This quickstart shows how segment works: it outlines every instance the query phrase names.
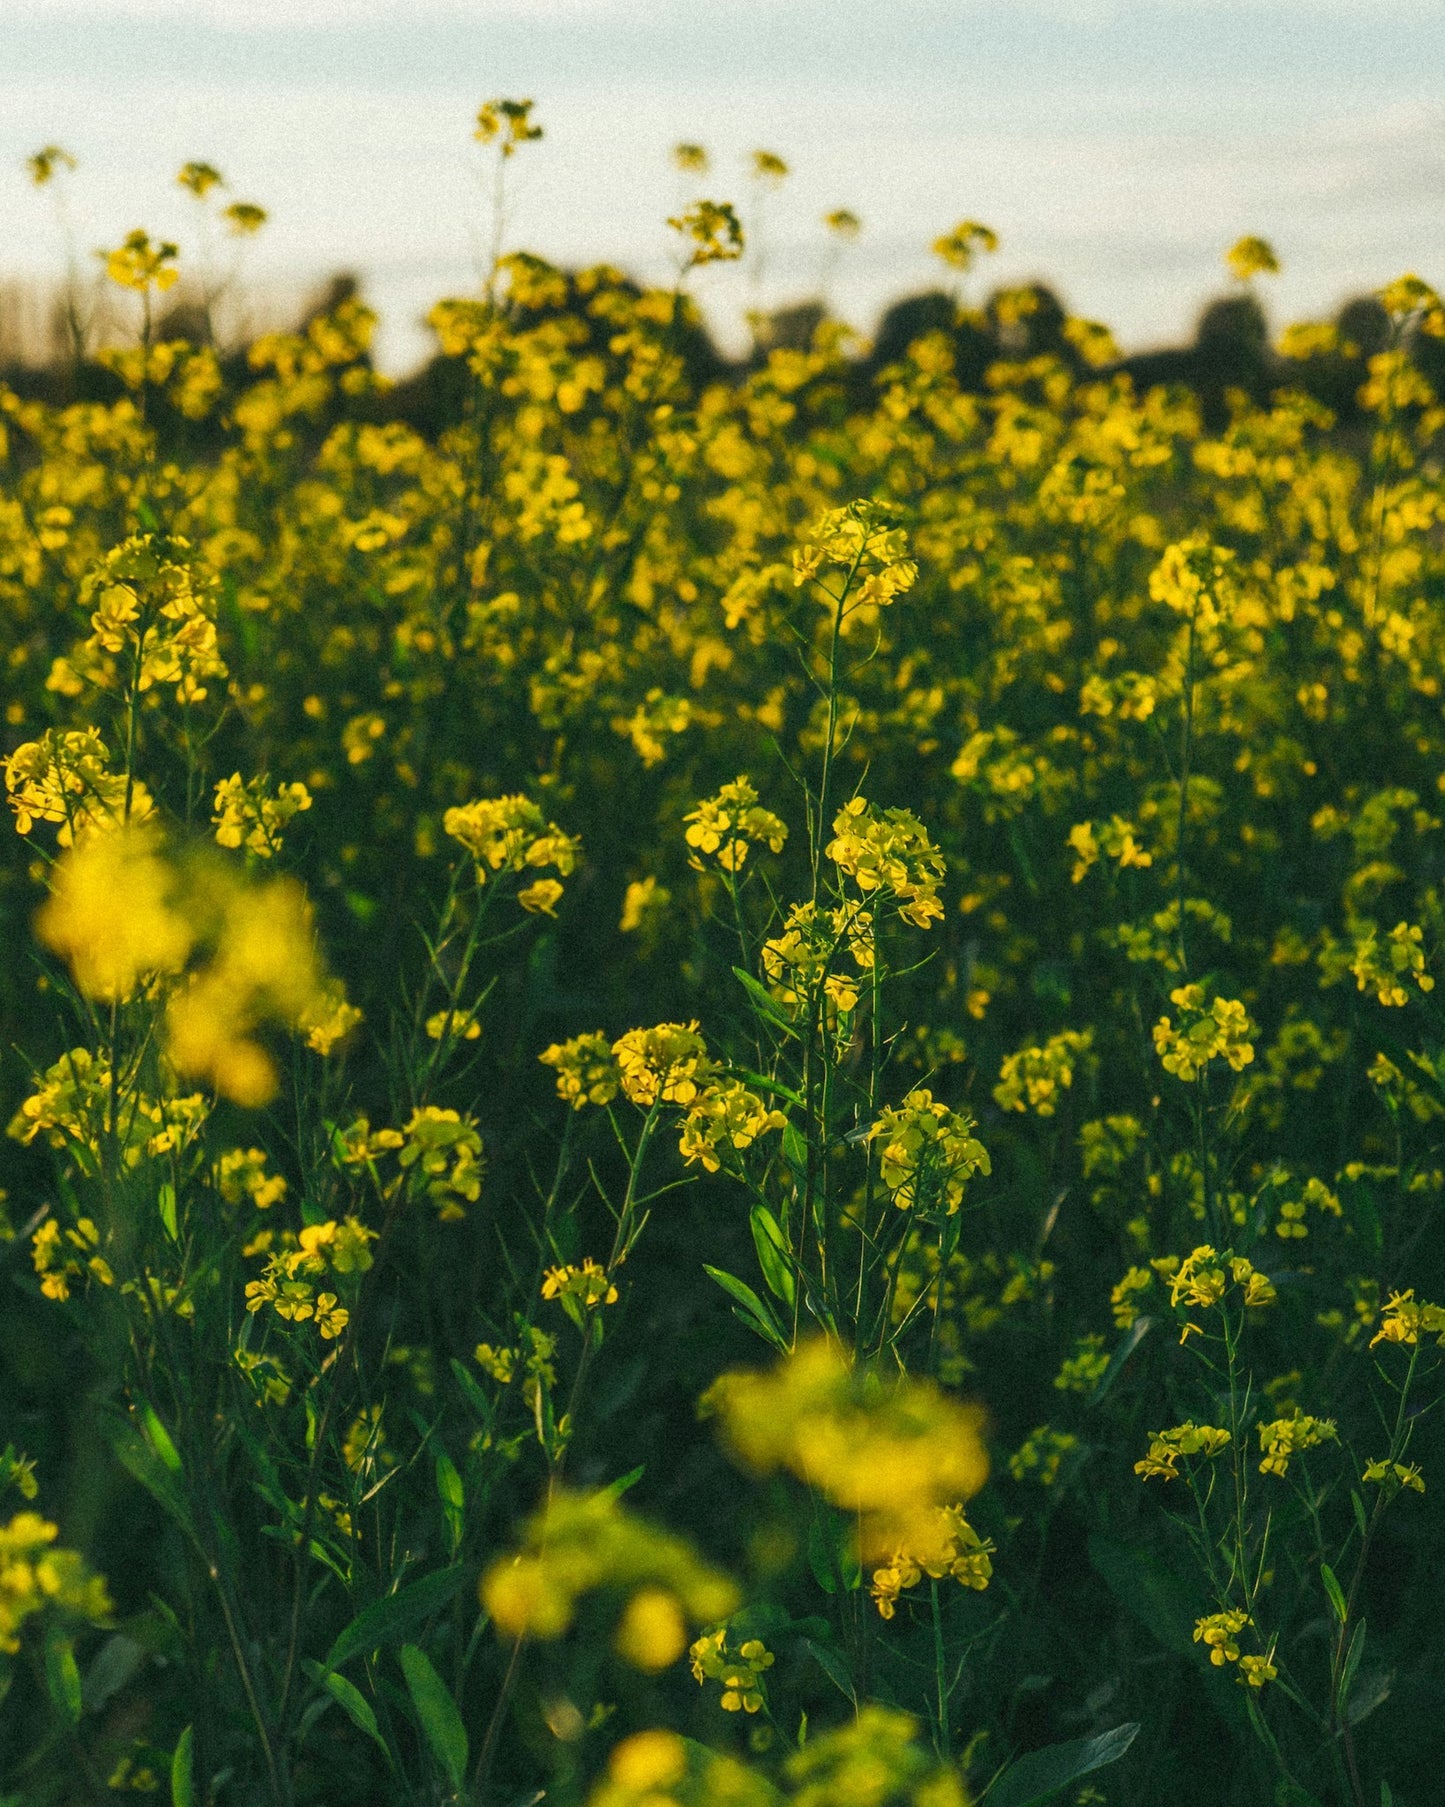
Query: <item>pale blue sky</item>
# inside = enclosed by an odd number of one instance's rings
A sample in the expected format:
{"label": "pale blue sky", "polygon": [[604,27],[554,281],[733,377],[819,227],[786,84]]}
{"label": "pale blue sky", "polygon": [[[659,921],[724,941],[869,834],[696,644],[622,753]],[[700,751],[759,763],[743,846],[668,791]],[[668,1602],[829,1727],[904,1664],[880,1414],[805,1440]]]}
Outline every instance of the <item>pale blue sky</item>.
{"label": "pale blue sky", "polygon": [[[667,151],[681,137],[705,142],[715,159],[707,193],[746,201],[745,156],[760,144],[787,157],[795,174],[769,205],[766,302],[784,302],[816,289],[825,254],[818,216],[842,204],[863,216],[866,232],[831,279],[838,308],[865,330],[889,295],[933,281],[928,242],[964,214],[989,221],[1005,242],[982,282],[1045,276],[1078,311],[1107,319],[1132,345],[1181,336],[1221,281],[1220,253],[1246,230],[1272,238],[1286,267],[1274,294],[1278,317],[1317,313],[1410,267],[1445,277],[1445,0],[645,0],[273,0],[0,0],[0,274],[53,269],[58,256],[53,216],[23,177],[23,157],[52,138],[81,158],[72,198],[78,240],[88,250],[139,224],[185,239],[191,222],[172,177],[183,159],[206,157],[274,215],[250,262],[254,284],[295,285],[342,265],[359,270],[386,320],[385,356],[395,368],[424,348],[414,322],[430,298],[468,286],[487,227],[470,118],[487,95],[532,94],[548,136],[518,160],[512,240],[565,262],[607,257],[647,275],[663,273],[678,189]],[[719,271],[701,293],[725,333],[750,300],[745,278]]]}

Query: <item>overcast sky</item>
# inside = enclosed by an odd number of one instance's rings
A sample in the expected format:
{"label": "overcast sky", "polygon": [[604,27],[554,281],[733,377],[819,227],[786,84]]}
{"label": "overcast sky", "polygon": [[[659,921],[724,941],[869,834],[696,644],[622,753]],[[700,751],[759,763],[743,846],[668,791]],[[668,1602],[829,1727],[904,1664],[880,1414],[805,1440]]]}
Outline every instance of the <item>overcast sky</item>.
{"label": "overcast sky", "polygon": [[[488,95],[534,95],[547,137],[517,158],[511,241],[565,262],[608,258],[650,276],[667,268],[666,218],[680,198],[668,151],[680,137],[704,142],[714,157],[705,192],[747,202],[746,155],[760,145],[784,155],[794,174],[769,204],[764,302],[775,305],[815,292],[827,266],[820,214],[848,205],[866,228],[829,277],[835,305],[865,331],[889,296],[934,281],[927,244],[965,214],[993,224],[1005,242],[982,282],[1047,277],[1075,310],[1110,321],[1131,345],[1180,337],[1222,280],[1220,253],[1246,230],[1272,238],[1286,268],[1273,293],[1278,318],[1318,314],[1408,268],[1445,280],[1445,4],[1440,0],[405,0],[0,0],[0,274],[54,270],[61,256],[53,213],[24,177],[24,157],[53,140],[81,159],[71,190],[76,236],[86,251],[138,226],[194,240],[188,200],[173,185],[179,163],[201,157],[224,169],[236,195],[266,204],[273,220],[250,256],[249,282],[291,288],[339,267],[357,269],[386,320],[386,360],[398,368],[426,349],[416,322],[430,298],[471,286],[489,226],[471,117]],[[700,291],[726,334],[750,299],[745,278],[718,271]]]}

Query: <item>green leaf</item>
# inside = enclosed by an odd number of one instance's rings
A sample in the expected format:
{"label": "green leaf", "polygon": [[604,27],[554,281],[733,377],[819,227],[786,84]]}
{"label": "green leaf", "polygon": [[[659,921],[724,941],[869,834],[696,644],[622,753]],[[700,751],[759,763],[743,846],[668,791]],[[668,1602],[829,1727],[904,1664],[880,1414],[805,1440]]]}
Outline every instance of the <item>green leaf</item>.
{"label": "green leaf", "polygon": [[645,1475],[646,1465],[640,1464],[624,1475],[616,1479],[601,1489],[597,1497],[616,1500],[632,1488]]}
{"label": "green leaf", "polygon": [[1034,1803],[1046,1801],[1080,1778],[1120,1759],[1129,1748],[1140,1730],[1138,1722],[1129,1722],[1090,1739],[1070,1740],[1026,1754],[1010,1766],[987,1791],[987,1807],[1033,1807]]}
{"label": "green leaf", "polygon": [[454,1789],[459,1791],[464,1787],[468,1754],[467,1734],[456,1706],[435,1668],[419,1647],[409,1644],[402,1647],[399,1658],[416,1713],[429,1746],[446,1773]]}
{"label": "green leaf", "polygon": [[79,1724],[83,1708],[82,1686],[72,1638],[53,1634],[48,1641],[45,1652],[45,1672],[47,1691],[54,1708],[68,1724]]}
{"label": "green leaf", "polygon": [[841,1653],[827,1645],[812,1639],[799,1640],[803,1647],[850,1703],[857,1707],[857,1697],[847,1665]]}
{"label": "green leaf", "polygon": [[181,1458],[166,1428],[153,1409],[148,1405],[142,1409],[141,1420],[146,1439],[155,1453],[172,1473],[179,1474],[182,1468]]}
{"label": "green leaf", "polygon": [[1090,1561],[1121,1605],[1138,1617],[1164,1646],[1181,1654],[1196,1654],[1200,1648],[1193,1640],[1193,1596],[1173,1570],[1163,1567],[1143,1550],[1130,1548],[1095,1534],[1087,1541]]}
{"label": "green leaf", "polygon": [[337,1637],[325,1661],[325,1669],[335,1671],[356,1655],[388,1647],[414,1631],[450,1601],[462,1583],[463,1568],[456,1566],[432,1574],[398,1590],[364,1609]]}
{"label": "green leaf", "polygon": [[1334,1572],[1328,1563],[1320,1562],[1320,1575],[1336,1615],[1343,1626],[1347,1618],[1348,1611],[1344,1593]]}
{"label": "green leaf", "polygon": [[754,1204],[750,1213],[750,1225],[760,1267],[766,1284],[774,1296],[790,1309],[795,1304],[796,1290],[794,1275],[790,1264],[788,1246],[783,1230],[768,1207],[760,1201]]}
{"label": "green leaf", "polygon": [[189,1506],[172,1470],[158,1456],[150,1445],[130,1423],[109,1422],[105,1428],[115,1457],[121,1465],[189,1534],[194,1535]]}
{"label": "green leaf", "polygon": [[1349,1700],[1356,1672],[1364,1653],[1366,1638],[1366,1620],[1362,1617],[1358,1622],[1352,1635],[1341,1675],[1338,1699],[1343,1703]]}
{"label": "green leaf", "polygon": [[1142,1340],[1154,1326],[1155,1320],[1147,1316],[1139,1316],[1112,1354],[1105,1370],[1086,1402],[1090,1406],[1099,1405],[1112,1389],[1129,1358]]}
{"label": "green leaf", "polygon": [[741,968],[734,966],[732,972],[745,991],[757,1014],[781,1032],[791,1038],[796,1038],[797,1031],[772,995],[758,980]]}
{"label": "green leaf", "polygon": [[788,1345],[771,1311],[751,1288],[734,1276],[707,1264],[703,1264],[707,1275],[743,1308],[738,1314],[755,1332],[779,1350],[785,1350]]}
{"label": "green leaf", "polygon": [[438,1451],[435,1462],[436,1485],[448,1526],[452,1553],[456,1553],[462,1539],[464,1520],[465,1492],[459,1473],[445,1451]]}
{"label": "green leaf", "polygon": [[1357,1490],[1352,1489],[1350,1496],[1357,1524],[1362,1540],[1368,1537],[1368,1528],[1365,1508],[1363,1500]]}
{"label": "green leaf", "polygon": [[181,1733],[175,1747],[170,1768],[170,1779],[172,1807],[195,1807],[194,1758],[193,1748],[194,1742],[193,1726],[187,1725]]}
{"label": "green leaf", "polygon": [[730,1065],[728,1071],[751,1086],[771,1096],[777,1097],[800,1108],[806,1103],[802,1095],[773,1078],[745,1067]]}
{"label": "green leaf", "polygon": [[1381,1787],[1380,1807],[1394,1807],[1392,1791],[1388,1783],[1382,1780]]}
{"label": "green leaf", "polygon": [[391,1753],[382,1735],[374,1712],[370,1704],[355,1686],[344,1676],[322,1669],[318,1663],[307,1662],[306,1667],[312,1678],[343,1710],[355,1725],[367,1735],[383,1753],[389,1767],[395,1768]]}
{"label": "green leaf", "polygon": [[1350,1692],[1344,1712],[1345,1721],[1352,1727],[1360,1724],[1390,1697],[1394,1679],[1394,1671],[1375,1669],[1361,1675]]}
{"label": "green leaf", "polygon": [[158,1190],[158,1206],[162,1224],[173,1243],[179,1240],[178,1230],[176,1193],[173,1185],[168,1181],[162,1183]]}

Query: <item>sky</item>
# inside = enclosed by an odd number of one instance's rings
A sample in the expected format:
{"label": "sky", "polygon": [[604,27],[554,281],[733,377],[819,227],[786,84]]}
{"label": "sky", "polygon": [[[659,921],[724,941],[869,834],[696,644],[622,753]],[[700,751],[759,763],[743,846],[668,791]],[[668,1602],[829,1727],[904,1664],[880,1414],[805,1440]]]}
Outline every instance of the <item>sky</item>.
{"label": "sky", "polygon": [[[603,260],[664,280],[673,254],[665,221],[686,197],[668,153],[680,138],[705,144],[713,164],[700,192],[754,207],[746,160],[760,146],[784,156],[793,173],[763,204],[763,271],[705,271],[696,291],[721,337],[736,345],[749,305],[780,306],[826,290],[835,310],[866,334],[889,299],[940,280],[930,242],[963,216],[987,221],[1003,244],[973,285],[1047,279],[1074,311],[1107,321],[1130,347],[1187,338],[1201,305],[1226,286],[1221,254],[1246,231],[1270,238],[1285,269],[1267,293],[1276,320],[1318,316],[1408,268],[1445,281],[1445,0],[404,0],[0,0],[0,277],[46,278],[64,262],[56,213],[26,179],[24,158],[51,141],[78,157],[66,204],[80,251],[114,243],[137,224],[177,240],[195,268],[198,234],[194,206],[173,180],[181,162],[199,157],[224,170],[233,196],[263,203],[272,216],[241,272],[247,291],[279,308],[336,269],[354,270],[383,319],[382,362],[399,372],[427,353],[422,315],[438,295],[474,292],[490,238],[490,178],[470,131],[478,102],[496,95],[533,97],[546,135],[510,165],[507,242],[566,264]],[[864,220],[862,237],[831,261],[820,215],[844,205]]]}

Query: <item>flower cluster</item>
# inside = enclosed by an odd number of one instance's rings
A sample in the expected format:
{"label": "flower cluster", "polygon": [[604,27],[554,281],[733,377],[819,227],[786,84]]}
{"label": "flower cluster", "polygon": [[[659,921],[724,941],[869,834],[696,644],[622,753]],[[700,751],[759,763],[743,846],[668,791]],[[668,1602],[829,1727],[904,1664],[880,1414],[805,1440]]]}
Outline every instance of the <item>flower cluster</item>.
{"label": "flower cluster", "polygon": [[950,1578],[972,1591],[984,1591],[992,1576],[993,1542],[980,1537],[968,1520],[961,1506],[940,1507],[932,1523],[922,1527],[907,1542],[894,1549],[887,1560],[872,1570],[869,1592],[882,1618],[893,1619],[901,1594],[919,1584],[925,1576],[935,1580]]}
{"label": "flower cluster", "polygon": [[775,813],[761,806],[755,787],[744,774],[723,785],[716,795],[697,804],[686,817],[685,843],[693,850],[692,863],[701,870],[703,855],[713,859],[723,871],[735,875],[742,867],[752,846],[766,845],[773,853],[780,853],[787,839],[788,827]]}
{"label": "flower cluster", "polygon": [[1258,1432],[1262,1457],[1259,1466],[1260,1472],[1282,1478],[1287,1474],[1291,1460],[1297,1454],[1326,1442],[1338,1442],[1337,1426],[1333,1420],[1316,1418],[1297,1410],[1288,1416],[1258,1425]]}
{"label": "flower cluster", "polygon": [[1420,993],[1427,994],[1434,988],[1435,980],[1427,971],[1421,926],[1401,921],[1386,937],[1382,946],[1378,930],[1372,925],[1358,935],[1348,969],[1356,977],[1358,991],[1373,990],[1380,1005],[1403,1008],[1411,997],[1405,981],[1412,981]]}
{"label": "flower cluster", "polygon": [[835,1342],[823,1338],[803,1345],[770,1372],[725,1374],[705,1396],[721,1420],[726,1441],[739,1459],[756,1473],[787,1469],[856,1521],[863,1557],[886,1561],[899,1548],[932,1548],[939,1529],[938,1509],[966,1502],[983,1484],[989,1468],[979,1413],[953,1402],[925,1381],[909,1379],[890,1384],[853,1366]]}
{"label": "flower cluster", "polygon": [[1166,1071],[1189,1083],[1198,1079],[1212,1060],[1222,1059],[1237,1073],[1254,1059],[1251,1022],[1241,1002],[1216,998],[1206,1007],[1203,986],[1189,983],[1171,990],[1170,999],[1181,1012],[1177,1028],[1168,1015],[1162,1016],[1152,1031],[1155,1049]]}
{"label": "flower cluster", "polygon": [[216,785],[212,818],[216,843],[227,849],[243,849],[258,859],[273,858],[280,850],[285,829],[297,814],[312,808],[312,799],[306,786],[300,782],[284,783],[271,790],[264,779],[244,780],[238,771]]}
{"label": "flower cluster", "polygon": [[868,1131],[868,1142],[879,1145],[879,1175],[894,1204],[923,1216],[956,1214],[962,1204],[967,1183],[977,1173],[990,1173],[989,1155],[974,1133],[975,1123],[967,1113],[956,1111],[934,1098],[930,1090],[919,1087],[907,1095],[899,1107],[886,1107]]}
{"label": "flower cluster", "polygon": [[646,1110],[659,1102],[691,1106],[715,1068],[696,1020],[687,1024],[665,1023],[624,1033],[612,1046],[622,1092],[634,1104]]}
{"label": "flower cluster", "polygon": [[1200,1618],[1194,1626],[1193,1640],[1205,1644],[1211,1665],[1222,1668],[1234,1663],[1239,1666],[1239,1680],[1250,1688],[1259,1689],[1278,1675],[1272,1651],[1266,1654],[1242,1654],[1238,1639],[1240,1634],[1254,1623],[1251,1617],[1241,1609],[1227,1609]]}
{"label": "flower cluster", "polygon": [[[446,833],[461,844],[473,858],[478,882],[484,884],[491,874],[540,874],[518,892],[517,901],[527,912],[553,914],[563,891],[562,881],[574,872],[581,843],[547,820],[538,805],[520,794],[476,801],[446,810],[442,824]],[[550,868],[557,876],[540,876]]]}
{"label": "flower cluster", "polygon": [[295,1240],[268,1258],[262,1277],[246,1283],[247,1312],[255,1313],[270,1305],[283,1320],[299,1323],[314,1321],[322,1339],[334,1339],[345,1329],[351,1315],[334,1290],[316,1284],[329,1272],[345,1280],[368,1271],[373,1261],[368,1245],[377,1235],[353,1216],[340,1221],[330,1220],[304,1227]]}
{"label": "flower cluster", "polygon": [[32,1511],[22,1511],[0,1528],[0,1654],[14,1655],[20,1649],[20,1633],[26,1621],[48,1610],[70,1619],[104,1622],[113,1610],[104,1580],[90,1572],[81,1556],[73,1551],[55,1547],[59,1528]]}
{"label": "flower cluster", "polygon": [[680,1149],[686,1163],[699,1163],[707,1172],[718,1172],[730,1159],[745,1150],[767,1132],[783,1128],[787,1120],[783,1112],[769,1106],[740,1079],[726,1078],[708,1083],[691,1102],[681,1125]]}
{"label": "flower cluster", "polygon": [[1057,1107],[1059,1093],[1072,1087],[1076,1064],[1093,1048],[1093,1031],[1065,1031],[1052,1036],[1043,1046],[1027,1048],[1005,1058],[992,1096],[1002,1109],[1018,1111],[1032,1110],[1041,1117],[1053,1116]]}
{"label": "flower cluster", "polygon": [[759,1638],[746,1638],[734,1649],[731,1644],[728,1627],[723,1625],[704,1633],[690,1646],[688,1654],[693,1675],[699,1685],[715,1680],[721,1687],[720,1705],[724,1711],[757,1714],[765,1704],[766,1687],[763,1678],[766,1670],[774,1665],[775,1656]]}
{"label": "flower cluster", "polygon": [[[819,989],[832,1006],[845,1014],[856,1010],[864,977],[874,971],[876,955],[873,936],[873,914],[869,909],[848,905],[829,911],[808,900],[790,907],[780,932],[764,941],[761,951],[762,966],[778,1001],[791,1010],[807,1013],[816,1008]],[[846,953],[852,969],[838,969],[835,964]]]}
{"label": "flower cluster", "polygon": [[877,812],[862,797],[855,797],[837,813],[833,826],[834,838],[827,844],[826,855],[867,897],[877,894],[891,898],[901,918],[925,930],[944,915],[938,894],[945,872],[944,861],[916,816],[906,809],[892,808]]}
{"label": "flower cluster", "polygon": [[500,1632],[511,1637],[559,1638],[569,1629],[581,1599],[602,1589],[625,1602],[617,1639],[627,1660],[646,1671],[665,1668],[686,1649],[686,1619],[708,1623],[728,1616],[737,1606],[736,1590],[728,1579],[698,1557],[687,1543],[630,1513],[610,1492],[582,1495],[558,1489],[526,1526],[520,1550],[493,1563],[482,1577],[481,1600]]}
{"label": "flower cluster", "polygon": [[1200,1456],[1211,1459],[1221,1454],[1231,1441],[1229,1430],[1187,1422],[1170,1429],[1151,1434],[1150,1446],[1146,1456],[1134,1464],[1134,1472],[1145,1479],[1156,1478],[1167,1481],[1179,1478],[1178,1464],[1181,1459]]}
{"label": "flower cluster", "polygon": [[538,1059],[555,1070],[558,1096],[575,1110],[581,1110],[586,1105],[605,1106],[615,1098],[621,1083],[621,1073],[611,1044],[603,1032],[588,1032],[547,1048]]}

